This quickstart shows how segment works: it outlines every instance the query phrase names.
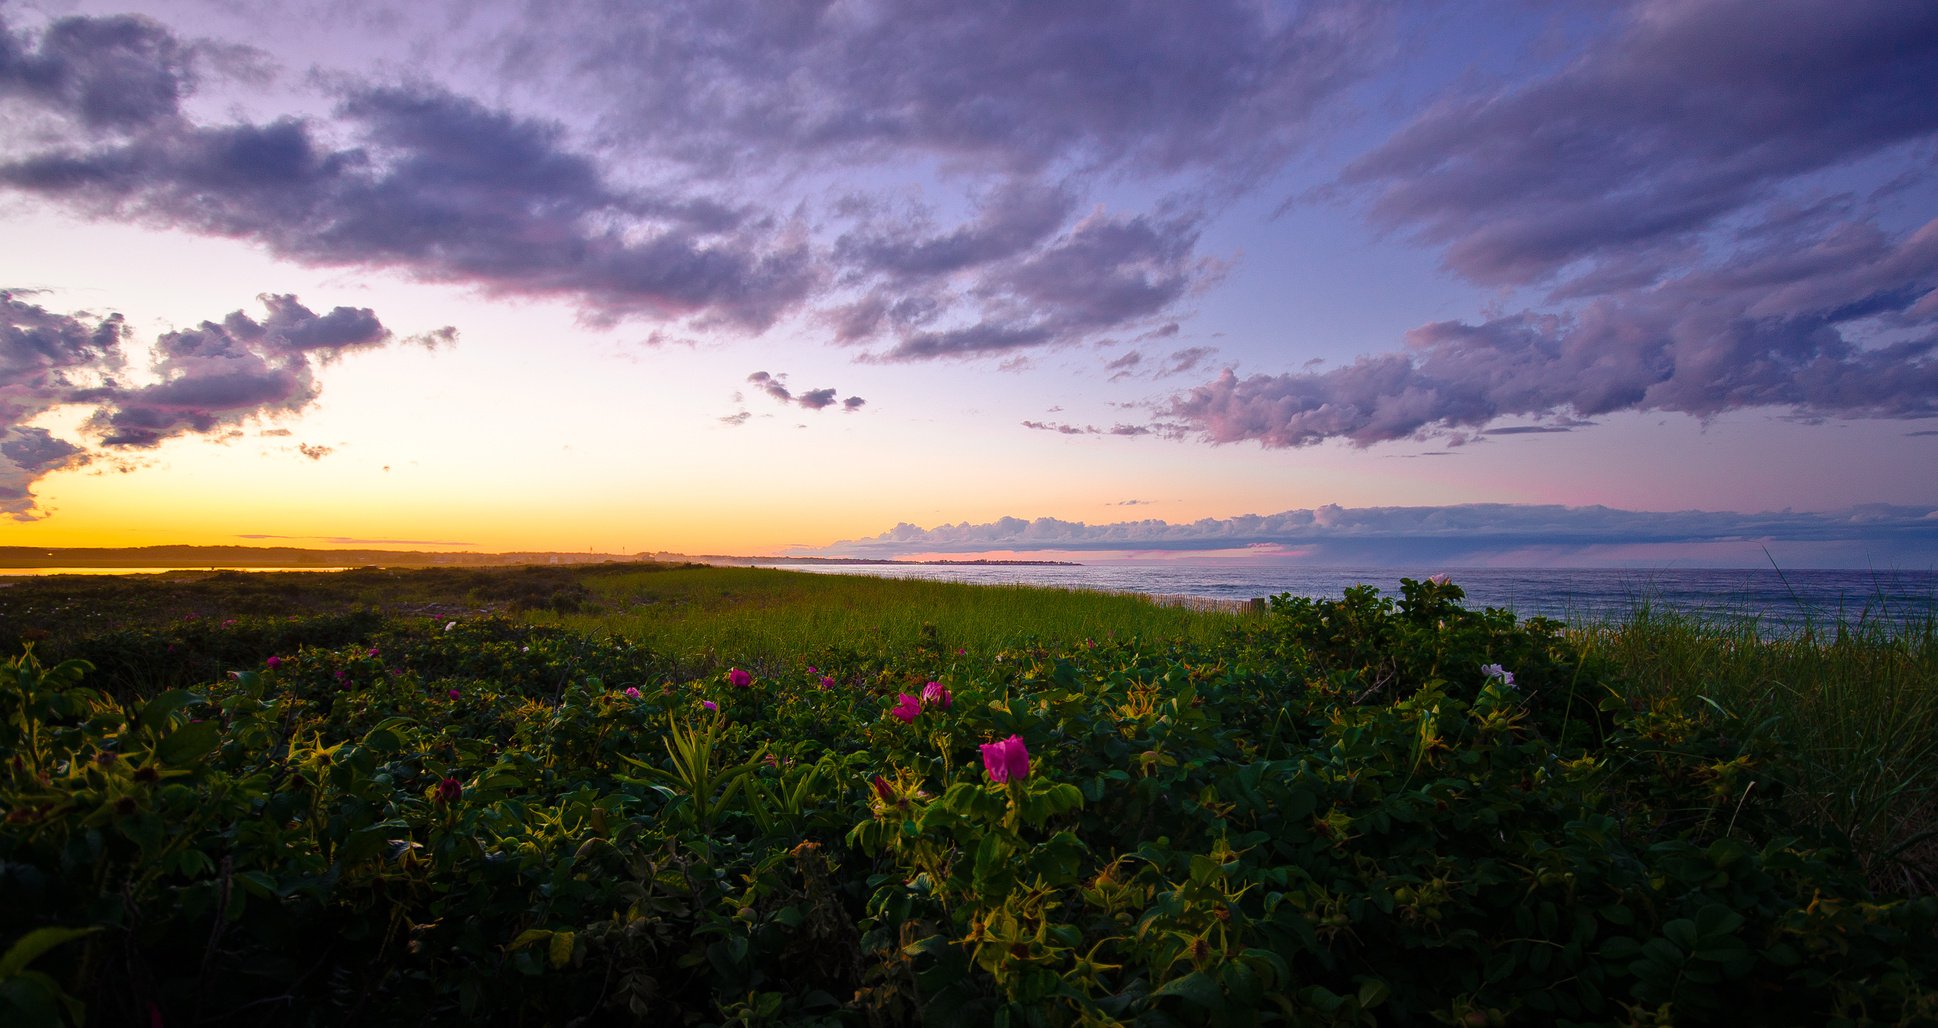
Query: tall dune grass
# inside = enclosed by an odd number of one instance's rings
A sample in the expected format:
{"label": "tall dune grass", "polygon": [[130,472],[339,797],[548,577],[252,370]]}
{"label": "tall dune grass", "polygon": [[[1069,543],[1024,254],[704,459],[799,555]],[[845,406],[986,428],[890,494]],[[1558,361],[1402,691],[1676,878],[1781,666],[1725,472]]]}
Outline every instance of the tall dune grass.
{"label": "tall dune grass", "polygon": [[1702,618],[1644,607],[1623,620],[1579,627],[1570,632],[1573,639],[1612,661],[1630,701],[1678,703],[1731,724],[1768,756],[1758,787],[1779,791],[1795,825],[1822,828],[1844,839],[1863,863],[1875,886],[1896,893],[1928,893],[1938,887],[1938,689],[1938,622],[1931,618],[1814,625],[1801,632],[1760,633],[1755,618]]}

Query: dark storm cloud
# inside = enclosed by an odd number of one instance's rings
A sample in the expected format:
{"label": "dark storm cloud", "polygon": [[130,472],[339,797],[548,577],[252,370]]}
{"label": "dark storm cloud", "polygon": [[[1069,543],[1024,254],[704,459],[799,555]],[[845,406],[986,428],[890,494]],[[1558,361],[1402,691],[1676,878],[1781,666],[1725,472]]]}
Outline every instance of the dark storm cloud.
{"label": "dark storm cloud", "polygon": [[[156,338],[146,384],[130,384],[125,374],[125,323],[120,315],[59,314],[0,290],[0,511],[23,520],[37,516],[29,487],[50,471],[88,461],[97,451],[25,423],[57,407],[74,404],[93,408],[85,427],[107,450],[149,448],[177,435],[228,430],[244,420],[299,411],[319,395],[313,365],[348,352],[393,344],[393,335],[368,308],[338,307],[320,316],[291,295],[263,294],[264,316],[240,311]],[[316,458],[330,451],[309,446],[304,454]],[[428,334],[436,338],[455,338],[449,328]]]}
{"label": "dark storm cloud", "polygon": [[1938,547],[1938,511],[1923,507],[1868,505],[1824,513],[1637,512],[1597,506],[1471,504],[1458,506],[1349,508],[1334,506],[1175,524],[1155,519],[1094,525],[1051,518],[1029,520],[1007,517],[985,524],[945,524],[926,530],[907,522],[877,536],[831,544],[823,552],[862,556],[1003,550],[1219,550],[1266,546],[1298,549],[1315,562],[1336,558],[1364,559],[1411,550],[1430,550],[1440,557],[1475,557],[1532,549],[1728,543],[1869,544],[1901,551]]}
{"label": "dark storm cloud", "polygon": [[1741,212],[1757,219],[1774,189],[1799,176],[1851,163],[1938,130],[1938,6],[1920,3],[1828,3],[1811,0],[1714,0],[1702,3],[1642,3],[1621,15],[1618,26],[1562,69],[1542,79],[1444,99],[1346,170],[1345,182],[1374,189],[1374,216],[1444,247],[1447,267],[1479,283],[1524,283],[1548,279],[1584,259],[1611,276],[1603,286],[1643,286],[1681,259],[1696,235]]}

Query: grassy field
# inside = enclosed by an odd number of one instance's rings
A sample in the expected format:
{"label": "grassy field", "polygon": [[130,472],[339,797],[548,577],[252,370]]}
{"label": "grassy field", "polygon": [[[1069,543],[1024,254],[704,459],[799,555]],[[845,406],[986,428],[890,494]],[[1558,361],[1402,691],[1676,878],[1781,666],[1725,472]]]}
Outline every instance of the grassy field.
{"label": "grassy field", "polygon": [[848,575],[824,575],[760,568],[684,567],[658,571],[609,574],[588,581],[592,595],[581,609],[563,613],[533,612],[531,621],[579,632],[622,636],[661,652],[691,655],[704,662],[780,666],[823,651],[908,650],[922,641],[924,624],[945,630],[951,644],[983,659],[1005,649],[1038,645],[1054,647],[1124,638],[1209,644],[1229,636],[1241,615],[1156,604],[1147,597],[1016,586],[981,586]]}
{"label": "grassy field", "polygon": [[0,668],[0,1017],[11,1024],[436,1022],[778,1024],[1929,1023],[1938,1013],[1938,851],[1931,834],[1938,762],[1938,646],[1931,631],[1843,631],[1762,642],[1743,627],[1643,612],[1616,624],[1574,626],[1464,608],[1458,587],[1408,581],[1397,598],[1358,588],[1339,600],[1275,599],[1267,611],[1203,612],[1133,597],[732,568],[635,566],[24,580],[0,588],[0,645],[34,648]]}

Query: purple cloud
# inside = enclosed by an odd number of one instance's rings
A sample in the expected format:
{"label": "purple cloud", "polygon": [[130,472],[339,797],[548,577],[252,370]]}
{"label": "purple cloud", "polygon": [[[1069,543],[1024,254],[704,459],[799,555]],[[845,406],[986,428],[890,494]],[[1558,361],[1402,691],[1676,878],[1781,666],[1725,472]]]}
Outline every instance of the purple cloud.
{"label": "purple cloud", "polygon": [[1032,174],[1057,166],[1135,165],[1170,172],[1205,169],[1223,175],[1257,171],[1292,150],[1320,105],[1349,85],[1379,53],[1387,13],[1380,4],[1327,0],[1284,11],[1231,0],[1181,6],[1159,0],[1094,0],[1046,5],[1015,0],[969,5],[923,0],[858,9],[816,3],[782,10],[742,0],[711,4],[641,5],[586,0],[534,12],[519,29],[520,48],[498,71],[507,79],[575,83],[590,102],[624,99],[608,113],[607,133],[658,155],[677,155],[711,174],[740,170],[774,155],[841,167],[915,157],[1005,175]]}
{"label": "purple cloud", "polygon": [[[67,18],[34,35],[0,27],[0,90],[94,131],[18,149],[0,161],[0,184],[84,214],[249,241],[284,259],[317,266],[392,269],[425,280],[474,286],[487,294],[565,299],[595,325],[635,316],[762,332],[781,318],[808,313],[840,342],[870,345],[881,360],[971,358],[1158,326],[1172,304],[1216,275],[1216,265],[1195,255],[1204,199],[1159,201],[1152,212],[1107,212],[1086,201],[1085,190],[1105,176],[1156,180],[1181,173],[1248,182],[1298,147],[1316,109],[1364,74],[1386,29],[1380,4],[1333,0],[1273,14],[1234,0],[1181,8],[1167,3],[887,7],[864,19],[831,7],[751,14],[739,3],[642,7],[589,1],[523,26],[503,79],[538,78],[566,96],[580,90],[601,150],[575,144],[564,125],[511,113],[429,84],[375,86],[344,75],[327,80],[335,102],[329,113],[215,124],[188,113],[204,51],[145,18]],[[936,162],[971,203],[963,217],[921,204],[894,211],[876,195],[850,195],[819,212],[766,188],[796,174],[845,175],[913,160]],[[648,157],[623,184],[603,162],[608,155]],[[738,189],[757,201],[722,200]]]}
{"label": "purple cloud", "polygon": [[1651,289],[1597,299],[1571,315],[1524,312],[1476,324],[1440,321],[1408,332],[1408,351],[1367,357],[1328,371],[1240,377],[1228,367],[1217,379],[1174,397],[1164,412],[1185,430],[1213,442],[1256,441],[1271,447],[1301,447],[1337,438],[1361,445],[1479,427],[1505,416],[1587,418],[1624,410],[1661,410],[1705,417],[1742,408],[1775,407],[1803,417],[1926,418],[1938,414],[1938,219],[1899,240],[1868,224],[1845,224],[1805,248],[1783,239],[1724,268],[1694,270]]}
{"label": "purple cloud", "polygon": [[[98,451],[25,423],[54,407],[76,403],[94,407],[85,429],[107,449],[148,449],[174,436],[228,430],[249,419],[301,411],[319,395],[313,366],[349,352],[394,344],[395,338],[370,309],[338,307],[320,316],[289,295],[264,294],[260,299],[268,313],[259,319],[239,310],[195,327],[163,334],[155,342],[147,384],[128,382],[122,344],[128,333],[122,315],[59,314],[0,290],[0,511],[24,521],[38,516],[29,487],[48,472],[88,462]],[[448,327],[412,340],[456,338]],[[303,447],[313,459],[329,452],[328,447]]]}
{"label": "purple cloud", "polygon": [[762,370],[749,375],[747,381],[777,401],[786,404],[792,404],[808,410],[821,410],[839,404],[845,412],[852,412],[863,407],[867,401],[852,395],[845,400],[837,400],[838,392],[833,388],[821,388],[809,390],[796,394],[784,384],[785,374],[774,375]]}
{"label": "purple cloud", "polygon": [[71,116],[90,129],[105,130],[141,127],[177,117],[180,101],[192,86],[194,47],[183,43],[161,25],[136,15],[101,18],[69,17],[52,21],[31,51],[0,22],[0,97],[17,96]]}
{"label": "purple cloud", "polygon": [[1149,519],[1095,525],[1052,518],[1003,518],[987,523],[942,524],[928,530],[906,522],[876,536],[837,542],[813,552],[853,556],[888,557],[917,553],[1051,550],[1074,551],[1168,550],[1189,552],[1270,546],[1297,550],[1312,564],[1333,561],[1387,564],[1423,556],[1438,560],[1484,557],[1518,550],[1732,543],[1764,560],[1760,546],[1774,543],[1884,549],[1909,553],[1938,553],[1938,510],[1916,506],[1866,505],[1828,512],[1743,513],[1698,511],[1664,513],[1552,505],[1470,504],[1449,506],[1346,508],[1335,506],[1178,523]]}
{"label": "purple cloud", "polygon": [[1345,183],[1372,189],[1375,219],[1444,247],[1446,266],[1473,281],[1518,285],[1573,273],[1575,291],[1644,286],[1686,258],[1698,235],[1741,213],[1759,219],[1774,189],[1814,172],[1850,164],[1938,131],[1938,9],[1928,4],[1845,4],[1790,0],[1714,0],[1705,3],[1640,4],[1618,12],[1616,28],[1545,79],[1445,98],[1345,170]]}
{"label": "purple cloud", "polygon": [[1153,434],[1153,429],[1147,426],[1119,424],[1107,429],[1092,425],[1078,426],[1065,423],[1026,420],[1021,422],[1022,426],[1033,430],[1054,432],[1066,435],[1098,435],[1135,436]]}
{"label": "purple cloud", "polygon": [[[131,129],[120,137],[43,149],[0,164],[0,183],[103,218],[132,218],[156,226],[250,240],[287,260],[326,266],[395,267],[426,280],[472,284],[492,294],[568,297],[596,317],[700,315],[752,330],[762,330],[809,295],[818,277],[805,242],[789,238],[784,225],[698,197],[624,188],[613,185],[590,158],[569,148],[559,125],[510,115],[434,87],[344,88],[330,123],[287,117],[265,124],[203,125],[157,113],[158,99],[134,114],[92,113],[85,100],[58,95],[72,117]],[[0,24],[11,82],[38,82],[50,47],[93,45],[94,64],[111,63],[115,40],[138,35],[147,47],[127,62],[182,88],[184,77],[154,63],[173,44],[165,29],[137,19],[67,19],[43,35],[35,56]],[[356,141],[344,148],[325,141],[339,133]],[[68,54],[61,67],[85,64]]]}
{"label": "purple cloud", "polygon": [[796,403],[801,407],[812,410],[819,410],[835,404],[837,392],[834,388],[825,388],[806,391],[796,398]]}

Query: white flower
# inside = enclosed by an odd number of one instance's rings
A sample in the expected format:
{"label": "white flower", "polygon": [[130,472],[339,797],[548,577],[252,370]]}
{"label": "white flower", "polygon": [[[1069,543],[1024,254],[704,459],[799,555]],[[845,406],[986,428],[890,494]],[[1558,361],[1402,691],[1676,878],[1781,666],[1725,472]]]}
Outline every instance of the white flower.
{"label": "white flower", "polygon": [[1481,670],[1485,678],[1490,680],[1499,678],[1506,687],[1515,688],[1515,677],[1513,673],[1504,669],[1500,663],[1481,665]]}
{"label": "white flower", "polygon": [[450,632],[456,627],[457,621],[451,621],[446,624],[444,631],[446,632]]}

